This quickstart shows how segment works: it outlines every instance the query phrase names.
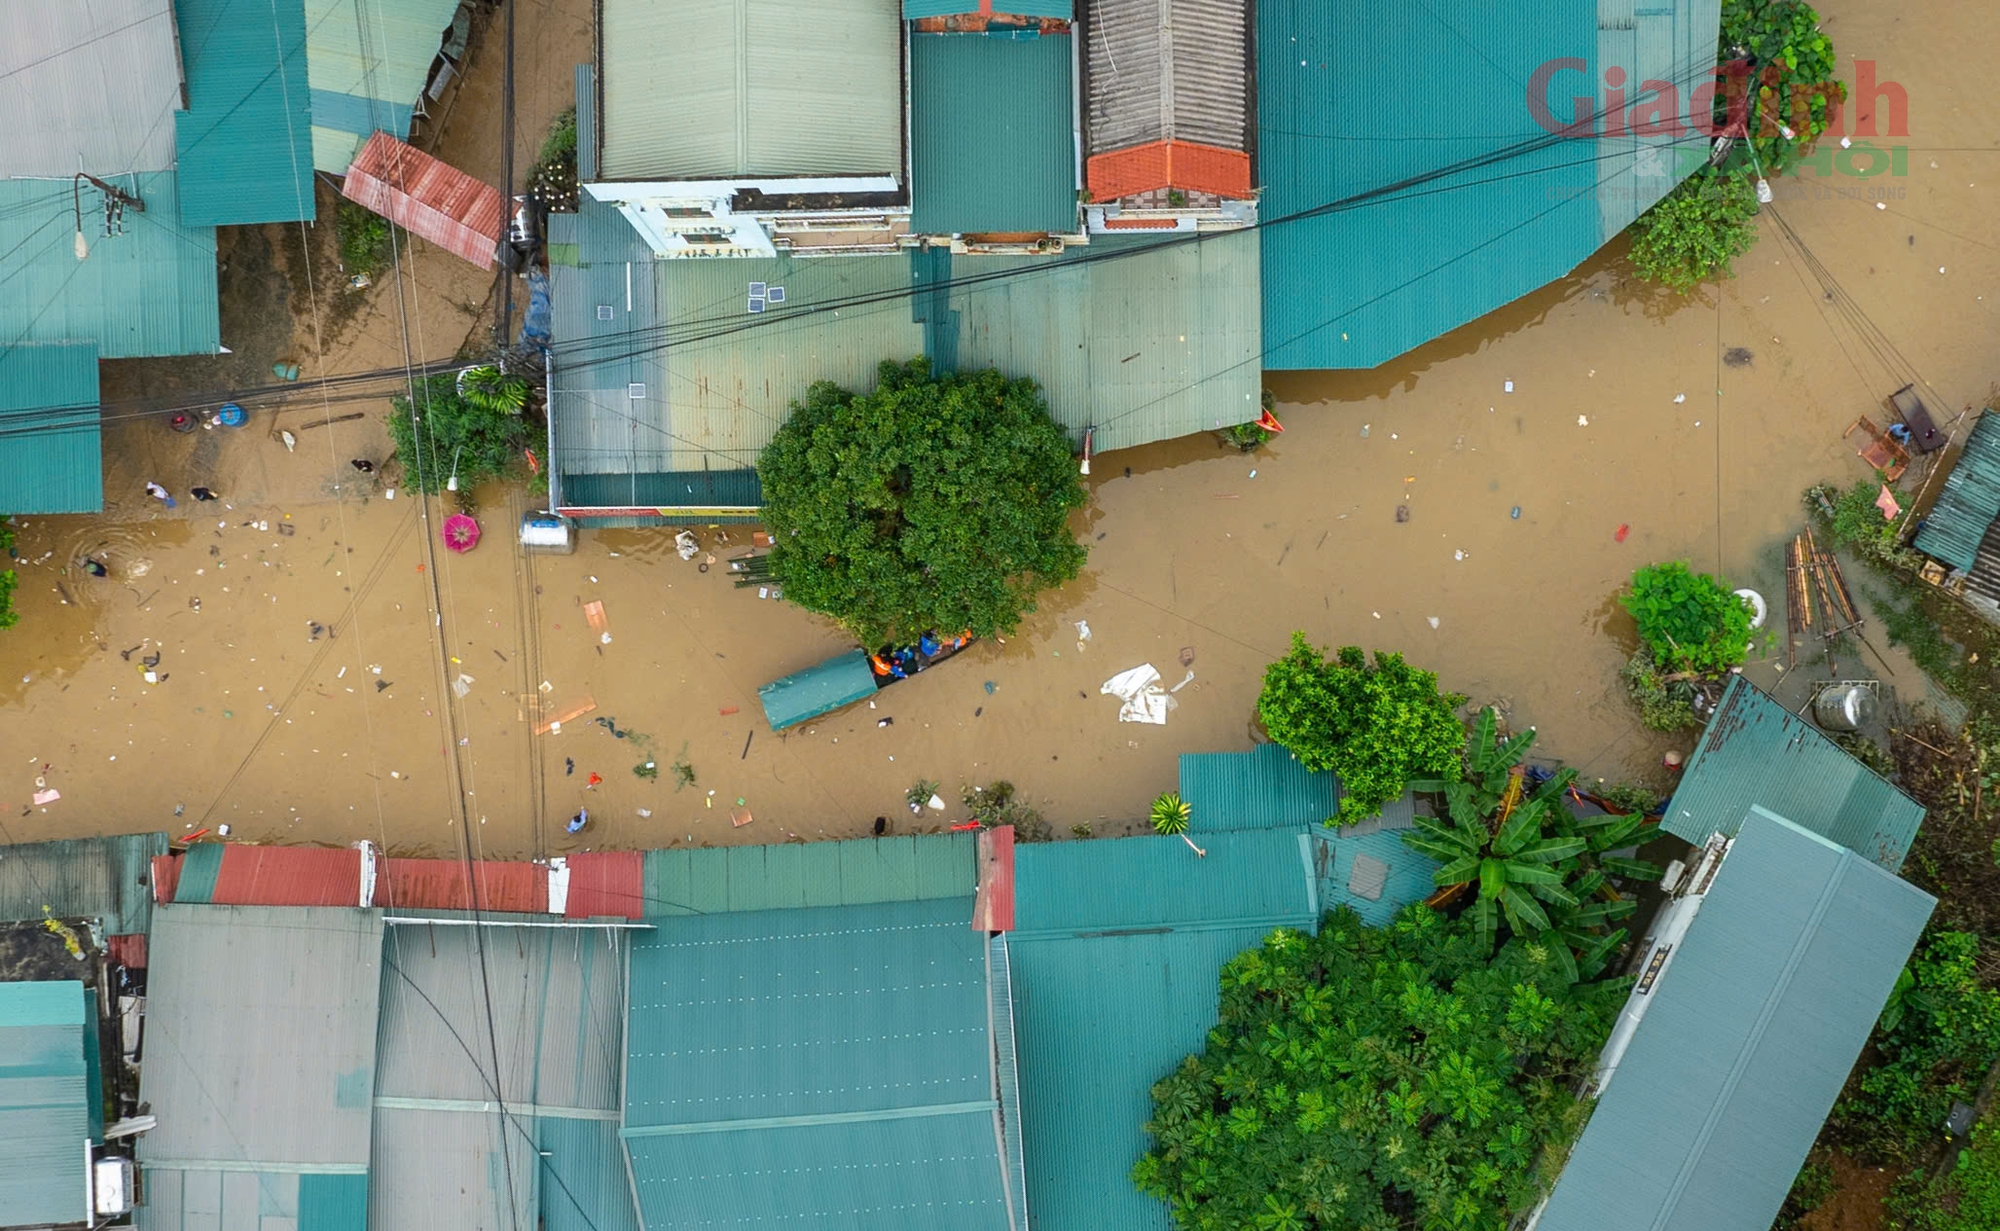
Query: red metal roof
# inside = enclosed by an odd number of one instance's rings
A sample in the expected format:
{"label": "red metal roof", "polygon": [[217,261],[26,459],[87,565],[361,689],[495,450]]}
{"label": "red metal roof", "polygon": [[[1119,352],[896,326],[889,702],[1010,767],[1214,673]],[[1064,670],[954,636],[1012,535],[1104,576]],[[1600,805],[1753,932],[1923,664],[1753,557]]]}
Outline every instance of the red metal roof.
{"label": "red metal roof", "polygon": [[147,964],[147,936],[142,933],[109,936],[107,946],[111,959],[119,965],[131,969],[145,969]]}
{"label": "red metal roof", "polygon": [[373,904],[383,907],[471,910],[474,906],[468,884],[478,884],[478,909],[501,912],[546,913],[548,900],[548,869],[531,863],[486,861],[473,864],[474,880],[469,882],[466,863],[460,860],[387,858],[378,861]]}
{"label": "red metal roof", "polygon": [[360,906],[361,856],[359,850],[290,847],[230,846],[224,853],[211,901],[217,904],[289,906]]}
{"label": "red metal roof", "polygon": [[1206,192],[1228,198],[1248,198],[1251,194],[1251,167],[1248,153],[1184,141],[1160,141],[1092,156],[1085,167],[1090,198],[1095,201],[1117,200],[1144,192],[1170,188]]}
{"label": "red metal roof", "polygon": [[154,856],[151,861],[151,880],[156,904],[173,903],[180,872],[180,855],[170,853]]}
{"label": "red metal roof", "polygon": [[504,219],[504,199],[498,190],[379,130],[368,140],[347,171],[342,194],[405,228],[410,232],[486,269],[492,269]]}
{"label": "red metal roof", "polygon": [[983,931],[1011,931],[1014,926],[1014,851],[1015,833],[1012,825],[995,827],[980,833],[977,846],[979,874],[972,924],[975,929]]}
{"label": "red metal roof", "polygon": [[616,917],[639,919],[644,915],[644,855],[640,851],[623,852],[586,852],[567,856],[569,876],[565,916],[569,918]]}

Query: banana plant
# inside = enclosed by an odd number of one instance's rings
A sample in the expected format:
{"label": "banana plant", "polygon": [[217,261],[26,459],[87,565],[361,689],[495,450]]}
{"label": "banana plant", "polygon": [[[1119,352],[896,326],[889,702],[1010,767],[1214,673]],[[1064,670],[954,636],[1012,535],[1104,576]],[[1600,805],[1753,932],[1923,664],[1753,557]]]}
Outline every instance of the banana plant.
{"label": "banana plant", "polygon": [[1575,817],[1564,801],[1576,771],[1564,768],[1529,793],[1522,762],[1536,735],[1532,729],[1501,740],[1493,709],[1482,709],[1468,742],[1461,778],[1411,782],[1411,789],[1443,796],[1444,816],[1416,818],[1416,829],[1404,835],[1405,844],[1440,863],[1433,880],[1443,892],[1476,890],[1470,910],[1477,934],[1490,947],[1503,919],[1512,935],[1548,945],[1558,964],[1572,980],[1597,978],[1627,937],[1625,929],[1610,926],[1635,911],[1637,903],[1618,894],[1607,878],[1658,879],[1661,870],[1648,862],[1609,854],[1639,837],[1645,820],[1638,816]]}

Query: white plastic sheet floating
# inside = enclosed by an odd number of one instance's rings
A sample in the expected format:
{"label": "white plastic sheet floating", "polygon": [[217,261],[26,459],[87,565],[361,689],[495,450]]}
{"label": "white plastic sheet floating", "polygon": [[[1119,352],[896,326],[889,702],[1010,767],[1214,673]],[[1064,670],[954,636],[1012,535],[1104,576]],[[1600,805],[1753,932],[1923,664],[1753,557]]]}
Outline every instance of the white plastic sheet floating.
{"label": "white plastic sheet floating", "polygon": [[1162,685],[1160,674],[1152,664],[1147,663],[1115,675],[1101,686],[1100,694],[1116,696],[1122,701],[1118,721],[1165,725],[1168,713],[1179,704]]}

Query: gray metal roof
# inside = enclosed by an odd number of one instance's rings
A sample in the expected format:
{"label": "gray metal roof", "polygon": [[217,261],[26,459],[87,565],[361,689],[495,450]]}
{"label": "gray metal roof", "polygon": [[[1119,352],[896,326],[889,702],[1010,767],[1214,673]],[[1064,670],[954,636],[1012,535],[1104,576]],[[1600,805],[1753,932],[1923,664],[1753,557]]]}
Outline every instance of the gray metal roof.
{"label": "gray metal roof", "polygon": [[[141,1231],[236,1231],[222,1208],[199,1197],[218,1182],[276,1194],[297,1179],[350,1178],[364,1183],[368,1168],[383,923],[374,910],[187,905],[156,908],[150,942],[146,1059],[139,1093],[160,1121],[138,1144],[150,1185],[181,1185],[175,1191],[196,1194],[169,1220],[167,1203],[140,1207]],[[336,1191],[345,1204],[350,1185],[313,1185]]]}
{"label": "gray metal roof", "polygon": [[[647,474],[675,468],[676,444],[667,431],[667,380],[660,328],[666,316],[660,307],[654,255],[616,208],[582,193],[576,214],[551,214],[549,222],[552,334],[556,347],[551,383],[554,465],[563,474]],[[699,469],[698,458],[689,458],[682,467]]]}
{"label": "gray metal roof", "polygon": [[1250,14],[1246,0],[1085,0],[1084,27],[1089,46],[1087,150],[1093,154],[1166,140],[1188,141],[1235,150],[1247,149],[1249,120],[1253,112],[1249,98]]}
{"label": "gray metal roof", "polygon": [[93,0],[92,4],[17,2],[0,5],[0,115],[7,118],[7,139],[0,142],[0,178],[51,177],[67,181],[80,170],[105,178],[130,172],[170,171],[175,167],[176,127],[170,116],[181,103],[181,81],[170,0]]}
{"label": "gray metal roof", "polygon": [[899,174],[903,162],[902,26],[899,0],[825,0],[804,13],[785,0],[605,0],[599,5],[602,97],[600,174],[607,180],[683,180]]}
{"label": "gray metal roof", "polygon": [[141,834],[0,846],[0,921],[41,920],[45,904],[58,918],[96,917],[104,920],[107,935],[146,933],[152,910],[151,859],[168,851],[165,833]]}
{"label": "gray metal roof", "polygon": [[1844,848],[1759,808],[1747,818],[1677,952],[1673,953],[1650,994],[1653,999],[1555,1187],[1535,1231],[1604,1231],[1608,1211],[1618,1211],[1618,1225],[1655,1231],[1767,1231],[1936,902],[1933,898]]}
{"label": "gray metal roof", "polygon": [[1923,807],[1827,738],[1810,720],[1792,712],[1738,675],[1731,682],[1704,732],[1660,823],[1664,830],[1699,846],[1714,832],[1731,833],[1753,806],[1761,806],[1858,853],[1892,872],[1900,869],[1926,812]]}
{"label": "gray metal roof", "polygon": [[[586,1211],[594,1222],[623,1210],[623,1223],[633,1221],[628,1188],[602,1185],[598,1164],[571,1148],[540,1157],[536,1122],[571,1119],[613,1130],[609,1146],[615,1156],[624,1019],[624,932],[592,929],[493,928],[486,931],[483,962],[473,926],[395,926],[388,928],[383,955],[369,1224],[371,1231],[480,1231],[537,1226],[540,1212],[596,1194]],[[496,1083],[507,1107],[507,1122],[493,1100]],[[498,1052],[501,1080],[493,1082],[493,1053]]]}

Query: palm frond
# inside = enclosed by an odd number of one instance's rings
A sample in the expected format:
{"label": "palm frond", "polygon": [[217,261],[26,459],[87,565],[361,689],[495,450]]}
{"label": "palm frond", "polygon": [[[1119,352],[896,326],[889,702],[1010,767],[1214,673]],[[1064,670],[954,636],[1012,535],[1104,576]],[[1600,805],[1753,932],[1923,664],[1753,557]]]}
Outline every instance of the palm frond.
{"label": "palm frond", "polygon": [[1519,886],[1508,884],[1502,891],[1501,900],[1518,919],[1518,923],[1525,923],[1528,929],[1538,932],[1547,931],[1550,926],[1549,918],[1540,903]]}

